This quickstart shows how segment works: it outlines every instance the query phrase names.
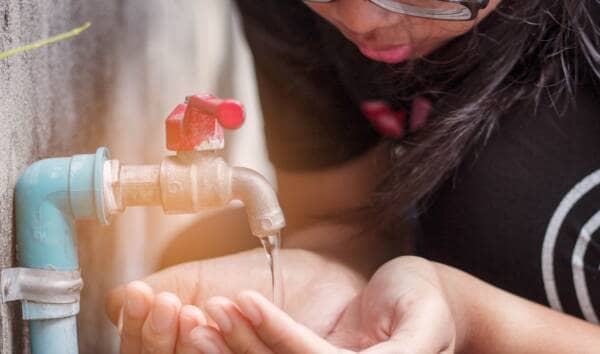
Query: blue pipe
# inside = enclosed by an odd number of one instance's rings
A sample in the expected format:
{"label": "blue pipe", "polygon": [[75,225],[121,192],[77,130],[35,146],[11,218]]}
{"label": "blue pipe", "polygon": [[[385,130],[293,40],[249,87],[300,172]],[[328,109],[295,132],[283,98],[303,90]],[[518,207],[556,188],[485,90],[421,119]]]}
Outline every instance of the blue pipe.
{"label": "blue pipe", "polygon": [[[54,158],[38,161],[28,167],[18,181],[15,191],[17,244],[19,263],[21,267],[66,271],[74,271],[79,269],[75,239],[74,220],[95,218],[104,224],[108,223],[103,203],[102,176],[104,163],[108,158],[108,150],[100,147],[95,154],[85,155],[76,155],[70,158]],[[29,321],[31,348],[33,354],[78,354],[77,339],[76,316],[79,311],[79,303],[71,304],[47,304],[28,301],[22,301],[23,318]]]}

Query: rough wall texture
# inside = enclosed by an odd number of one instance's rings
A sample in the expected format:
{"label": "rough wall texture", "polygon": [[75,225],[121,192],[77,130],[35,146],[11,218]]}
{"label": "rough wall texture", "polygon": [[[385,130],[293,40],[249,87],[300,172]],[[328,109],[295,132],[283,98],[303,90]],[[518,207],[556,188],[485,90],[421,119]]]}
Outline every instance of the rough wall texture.
{"label": "rough wall texture", "polygon": [[[158,162],[166,153],[163,147],[163,119],[176,103],[191,92],[209,92],[239,98],[247,104],[248,122],[234,144],[230,145],[235,164],[255,167],[267,174],[269,167],[255,157],[264,153],[261,142],[259,117],[249,55],[239,35],[239,27],[226,0],[154,0],[132,1],[106,0],[0,0],[0,52],[68,31],[90,21],[93,26],[75,38],[0,60],[0,268],[14,266],[13,188],[20,173],[32,162],[41,158],[93,152],[100,145],[109,146],[113,156],[126,163]],[[78,222],[79,255],[85,286],[82,296],[82,309],[78,320],[80,353],[116,353],[116,335],[103,313],[103,298],[107,290],[116,284],[139,277],[153,270],[162,247],[173,233],[194,221],[196,217],[164,217],[159,210],[128,210],[107,228],[101,228],[94,222]],[[19,353],[24,349],[18,304],[0,305],[0,354]]]}
{"label": "rough wall texture", "polygon": [[[90,20],[93,24],[90,29],[76,38],[0,60],[0,161],[0,249],[0,266],[5,267],[14,264],[13,223],[13,187],[18,177],[25,167],[33,161],[44,157],[70,155],[74,153],[91,151],[102,138],[104,127],[100,118],[106,109],[107,83],[111,81],[112,69],[110,52],[112,45],[111,37],[117,24],[117,1],[108,0],[89,2],[66,0],[47,1],[29,0],[2,0],[0,4],[0,51],[11,49],[73,29]],[[0,306],[1,353],[20,353],[22,344],[21,340],[18,304]]]}

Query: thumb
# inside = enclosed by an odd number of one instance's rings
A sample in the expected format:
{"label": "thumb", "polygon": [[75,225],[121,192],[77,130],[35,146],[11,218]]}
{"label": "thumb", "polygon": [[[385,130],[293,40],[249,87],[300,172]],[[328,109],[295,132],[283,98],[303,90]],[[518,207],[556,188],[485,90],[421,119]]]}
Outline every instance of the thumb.
{"label": "thumb", "polygon": [[453,352],[454,344],[454,328],[448,312],[444,302],[436,299],[431,299],[424,301],[415,301],[412,307],[396,313],[393,317],[394,327],[389,338],[361,352],[361,354],[425,354]]}
{"label": "thumb", "polygon": [[260,294],[250,291],[245,291],[238,296],[236,301],[238,306],[244,315],[252,324],[257,334],[260,338],[274,353],[301,354],[315,353],[324,354],[334,353],[338,354],[346,352],[339,350],[322,338],[304,326],[295,321],[284,312],[278,308]]}
{"label": "thumb", "polygon": [[105,311],[111,322],[116,326],[118,325],[120,315],[123,304],[125,297],[125,285],[123,285],[110,291],[107,295],[105,299]]}

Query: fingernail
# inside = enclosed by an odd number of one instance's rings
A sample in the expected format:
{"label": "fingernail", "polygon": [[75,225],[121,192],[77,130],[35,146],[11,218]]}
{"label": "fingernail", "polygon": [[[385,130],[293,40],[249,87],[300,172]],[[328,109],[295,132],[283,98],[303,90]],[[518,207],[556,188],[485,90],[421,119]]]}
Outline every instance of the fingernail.
{"label": "fingernail", "polygon": [[220,303],[209,303],[206,308],[209,315],[218,325],[222,332],[229,333],[232,329],[232,322],[224,307],[224,305]]}
{"label": "fingernail", "polygon": [[177,303],[178,299],[174,299],[172,295],[166,294],[161,294],[156,298],[154,308],[151,315],[151,325],[153,330],[157,333],[162,333],[166,332],[174,326],[177,318]]}
{"label": "fingernail", "polygon": [[128,289],[127,293],[126,302],[126,307],[125,305],[127,315],[132,317],[139,318],[145,315],[147,310],[144,295],[137,291],[132,291]]}
{"label": "fingernail", "polygon": [[242,294],[238,299],[238,305],[246,318],[248,318],[254,326],[259,326],[262,321],[262,316],[260,311],[256,303],[252,297],[248,294]]}
{"label": "fingernail", "polygon": [[198,328],[191,332],[191,336],[193,336],[193,343],[194,347],[204,354],[220,354],[221,352],[218,346],[210,337],[211,336],[206,335],[206,331],[202,328]]}
{"label": "fingernail", "polygon": [[205,325],[206,321],[205,317],[202,311],[195,306],[191,305],[186,305],[181,308],[180,313],[180,319],[184,319],[184,321],[192,325],[192,329],[199,325]]}

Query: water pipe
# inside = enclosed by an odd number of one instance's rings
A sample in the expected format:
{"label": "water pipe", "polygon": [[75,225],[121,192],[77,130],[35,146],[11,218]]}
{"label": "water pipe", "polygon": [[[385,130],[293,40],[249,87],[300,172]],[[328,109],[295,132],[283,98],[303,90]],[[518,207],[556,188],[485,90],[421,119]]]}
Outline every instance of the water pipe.
{"label": "water pipe", "polygon": [[20,268],[6,269],[2,271],[1,289],[3,301],[22,300],[23,319],[28,320],[32,353],[77,353],[76,315],[79,311],[79,294],[83,284],[80,278],[73,220],[95,218],[106,225],[107,221],[104,212],[102,182],[103,165],[108,153],[106,149],[100,148],[95,155],[77,155],[70,158],[55,158],[38,161],[27,168],[17,183],[15,194],[17,250]]}
{"label": "water pipe", "polygon": [[208,96],[194,95],[176,107],[167,119],[167,147],[177,153],[163,159],[160,165],[121,165],[118,160],[110,160],[107,148],[101,148],[93,155],[76,155],[70,158],[55,158],[38,161],[27,168],[17,183],[15,198],[19,268],[3,269],[0,279],[0,289],[3,302],[21,300],[24,319],[29,321],[31,348],[33,354],[78,354],[76,320],[79,309],[79,295],[83,285],[79,270],[75,241],[74,220],[96,218],[101,224],[108,224],[111,216],[130,206],[161,205],[168,214],[193,213],[203,209],[223,207],[233,200],[240,200],[245,204],[252,233],[259,238],[265,238],[278,233],[286,224],[273,187],[259,174],[249,169],[229,166],[214,152],[224,146],[223,128],[232,129],[239,127],[244,121],[243,107],[235,101]]}

